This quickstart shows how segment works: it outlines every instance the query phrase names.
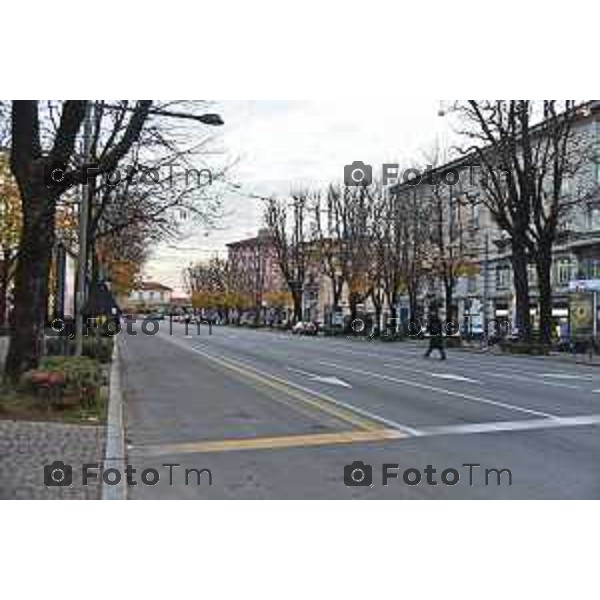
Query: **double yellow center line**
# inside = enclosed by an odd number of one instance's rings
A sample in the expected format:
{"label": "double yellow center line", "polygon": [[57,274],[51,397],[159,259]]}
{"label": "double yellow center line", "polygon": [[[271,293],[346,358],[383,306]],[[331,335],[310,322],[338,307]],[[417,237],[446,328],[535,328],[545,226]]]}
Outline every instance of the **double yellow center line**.
{"label": "double yellow center line", "polygon": [[176,454],[203,453],[216,453],[232,451],[257,450],[334,445],[397,439],[406,437],[406,433],[372,417],[359,409],[346,405],[331,397],[262,371],[239,361],[208,353],[196,347],[192,347],[173,338],[164,338],[169,342],[201,356],[207,360],[260,386],[265,386],[293,400],[293,403],[271,396],[274,400],[303,412],[302,408],[322,413],[352,427],[351,431],[327,433],[205,441],[148,446],[130,449],[142,451],[144,455],[153,456]]}

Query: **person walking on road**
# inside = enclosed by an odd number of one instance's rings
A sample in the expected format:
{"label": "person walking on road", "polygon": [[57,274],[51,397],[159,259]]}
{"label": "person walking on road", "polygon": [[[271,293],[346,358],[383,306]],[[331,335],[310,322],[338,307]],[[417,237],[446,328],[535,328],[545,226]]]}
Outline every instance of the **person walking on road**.
{"label": "person walking on road", "polygon": [[430,317],[428,325],[429,341],[429,348],[425,355],[425,358],[429,358],[434,350],[438,350],[440,353],[442,362],[446,360],[446,354],[444,346],[443,329],[442,323],[437,313],[433,313]]}

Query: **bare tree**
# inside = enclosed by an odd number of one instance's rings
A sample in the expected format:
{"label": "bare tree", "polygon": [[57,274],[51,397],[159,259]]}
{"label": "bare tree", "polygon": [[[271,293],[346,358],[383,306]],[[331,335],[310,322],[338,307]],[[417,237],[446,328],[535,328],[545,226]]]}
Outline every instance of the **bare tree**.
{"label": "bare tree", "polygon": [[305,279],[310,260],[314,259],[313,253],[312,232],[310,225],[311,203],[311,196],[309,192],[302,191],[292,194],[291,205],[287,199],[279,199],[273,198],[266,201],[264,213],[264,221],[270,233],[281,271],[293,299],[295,321],[302,321],[302,302]]}
{"label": "bare tree", "polygon": [[317,223],[315,229],[319,241],[318,246],[325,274],[331,279],[335,309],[339,303],[345,286],[348,292],[348,298],[352,320],[356,317],[358,305],[364,302],[370,294],[370,288],[368,275],[374,255],[371,245],[371,229],[374,210],[372,199],[368,188],[333,185],[328,190],[325,210],[318,204],[316,209]]}
{"label": "bare tree", "polygon": [[458,315],[454,311],[454,295],[459,278],[464,275],[472,264],[477,251],[477,240],[469,234],[472,199],[463,193],[460,185],[452,185],[445,183],[445,179],[442,174],[429,187],[430,194],[429,199],[430,246],[429,250],[432,275],[440,279],[443,287],[446,320],[456,319]]}
{"label": "bare tree", "polygon": [[347,256],[348,252],[347,246],[348,234],[346,227],[348,223],[347,214],[348,209],[345,192],[341,188],[331,185],[325,194],[316,194],[314,208],[315,237],[317,257],[321,265],[321,270],[331,282],[332,300],[332,312],[335,313],[339,311],[344,286],[347,282],[349,274],[346,261],[341,258]]}
{"label": "bare tree", "polygon": [[[41,352],[41,338],[48,297],[48,281],[55,231],[55,218],[58,199],[66,192],[71,184],[84,182],[89,174],[84,166],[74,166],[68,170],[62,182],[55,185],[49,185],[49,173],[57,165],[69,165],[74,157],[78,136],[86,111],[86,101],[69,100],[63,103],[54,135],[49,136],[41,122],[39,101],[12,101],[11,168],[18,184],[22,203],[23,222],[18,259],[15,273],[14,322],[4,374],[14,382],[24,370],[37,365]],[[124,127],[114,130],[103,150],[98,166],[97,175],[113,170],[138,138],[149,114],[152,101],[138,101],[132,109]]]}
{"label": "bare tree", "polygon": [[[203,110],[205,102],[195,101],[154,104],[150,101],[93,102],[93,120],[89,134],[89,153],[84,157],[79,150],[80,132],[86,111],[90,109],[91,101],[29,102],[14,101],[12,105],[12,141],[11,166],[21,192],[24,217],[23,233],[15,280],[15,325],[5,370],[13,381],[24,370],[36,364],[41,352],[40,341],[47,300],[51,249],[54,241],[56,208],[59,200],[75,185],[86,183],[92,187],[93,206],[89,240],[92,247],[100,238],[114,236],[130,227],[155,241],[177,231],[178,214],[200,216],[207,222],[216,215],[214,203],[207,202],[205,182],[189,183],[189,167],[199,168],[195,160],[201,153],[198,148],[205,142],[206,136],[199,136],[197,129],[172,117],[191,117],[204,124],[221,124],[217,115],[196,114],[199,108]],[[180,169],[174,176],[172,168],[166,177],[157,171],[162,167],[171,167],[175,161]],[[49,175],[57,170],[63,174],[59,182]]]}
{"label": "bare tree", "polygon": [[582,202],[582,194],[569,198],[563,193],[565,182],[576,174],[589,156],[589,151],[573,134],[573,125],[580,116],[582,107],[574,101],[484,100],[471,100],[457,107],[467,127],[462,132],[471,142],[464,151],[472,156],[469,162],[481,168],[480,186],[483,192],[482,199],[500,228],[509,235],[516,297],[516,324],[523,339],[531,337],[529,263],[533,261],[537,269],[540,300],[540,332],[542,341],[549,342],[551,334],[552,304],[551,271],[553,250],[561,220],[576,202]]}
{"label": "bare tree", "polygon": [[431,222],[430,207],[423,189],[405,183],[391,190],[388,207],[386,252],[390,261],[384,269],[384,279],[391,305],[398,305],[400,291],[405,290],[408,297],[410,316],[412,320],[420,318],[418,298],[423,286],[424,279],[429,275],[431,254],[430,241]]}

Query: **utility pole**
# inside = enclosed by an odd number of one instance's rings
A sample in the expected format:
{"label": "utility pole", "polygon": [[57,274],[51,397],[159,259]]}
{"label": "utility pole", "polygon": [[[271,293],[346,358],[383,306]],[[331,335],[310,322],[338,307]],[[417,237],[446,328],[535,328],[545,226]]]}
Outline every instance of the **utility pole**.
{"label": "utility pole", "polygon": [[[81,356],[83,351],[84,321],[84,313],[86,302],[87,268],[88,225],[89,219],[92,187],[89,180],[85,180],[81,188],[79,215],[79,245],[76,302],[76,325],[75,356]],[[93,116],[93,101],[88,101],[86,105],[83,134],[83,150],[84,162],[89,165],[90,159]]]}
{"label": "utility pole", "polygon": [[487,347],[489,334],[488,333],[488,298],[489,294],[488,285],[489,255],[489,230],[486,229],[485,237],[484,258],[483,294],[483,336],[485,346]]}

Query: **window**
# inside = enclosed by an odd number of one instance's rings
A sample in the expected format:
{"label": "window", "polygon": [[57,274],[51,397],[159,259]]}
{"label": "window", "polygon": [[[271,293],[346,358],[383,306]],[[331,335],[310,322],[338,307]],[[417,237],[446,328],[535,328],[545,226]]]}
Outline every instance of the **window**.
{"label": "window", "polygon": [[468,293],[471,294],[476,293],[477,289],[477,278],[474,276],[472,276],[468,278]]}
{"label": "window", "polygon": [[470,227],[474,229],[478,229],[480,224],[480,214],[479,205],[474,203],[471,204],[470,219],[470,224],[469,222]]}
{"label": "window", "polygon": [[536,266],[531,264],[529,265],[528,266],[528,276],[529,284],[531,287],[535,287],[538,285],[538,281],[537,272],[535,267]]}
{"label": "window", "polygon": [[558,259],[556,267],[556,281],[558,285],[562,286],[566,286],[570,282],[572,278],[573,266],[570,259]]}
{"label": "window", "polygon": [[596,205],[588,204],[586,211],[586,230],[600,230],[600,208]]}
{"label": "window", "polygon": [[584,263],[584,273],[587,279],[600,279],[600,259],[587,259]]}
{"label": "window", "polygon": [[511,281],[511,272],[510,267],[504,265],[497,267],[496,272],[496,288],[499,290],[505,290],[509,288]]}

